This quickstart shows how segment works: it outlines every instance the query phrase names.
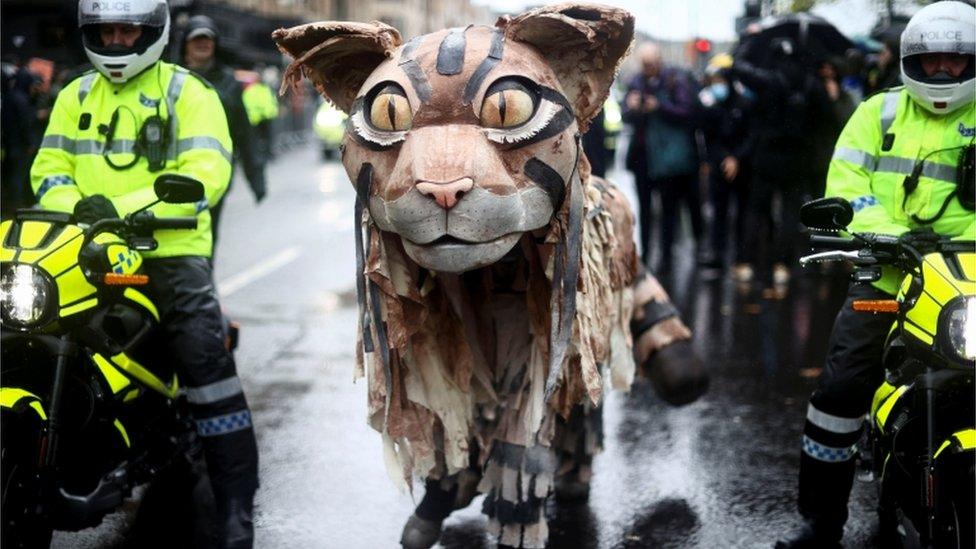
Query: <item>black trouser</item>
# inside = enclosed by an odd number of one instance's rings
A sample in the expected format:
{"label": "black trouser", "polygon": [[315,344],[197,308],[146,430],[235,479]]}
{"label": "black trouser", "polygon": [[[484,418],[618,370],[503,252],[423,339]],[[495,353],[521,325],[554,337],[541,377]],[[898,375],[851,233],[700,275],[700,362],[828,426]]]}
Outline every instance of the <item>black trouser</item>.
{"label": "black trouser", "polygon": [[[804,189],[802,181],[786,178],[787,174],[777,176],[754,174],[750,191],[748,235],[745,251],[747,261],[756,265],[761,277],[770,278],[772,262],[781,263],[789,267],[793,263],[795,243],[799,233],[799,205],[800,196]],[[779,220],[774,219],[773,202],[777,195],[780,199]]]}
{"label": "black trouser", "polygon": [[661,258],[662,265],[671,264],[672,252],[679,212],[683,202],[689,215],[696,244],[700,242],[703,231],[703,223],[701,209],[701,194],[699,188],[698,174],[694,173],[680,176],[673,176],[657,180],[655,184],[660,190],[662,203]]}
{"label": "black trouser", "polygon": [[633,172],[638,200],[639,230],[640,238],[642,263],[647,266],[651,257],[651,235],[653,223],[653,211],[652,194],[657,191],[655,184],[647,175],[646,162],[642,158],[636,162]]}
{"label": "black trouser", "polygon": [[206,257],[189,256],[146,260],[144,264],[145,273],[150,276],[150,293],[161,315],[161,332],[169,357],[177,367],[181,385],[185,388],[203,448],[219,514],[230,500],[243,500],[250,504],[258,485],[258,455],[250,412],[237,375],[233,355],[225,346],[223,319],[212,277],[211,265]]}
{"label": "black trouser", "polygon": [[727,246],[729,231],[728,222],[730,211],[734,204],[735,213],[732,221],[735,244],[734,262],[741,262],[745,260],[745,237],[744,230],[747,216],[749,192],[748,185],[750,175],[741,164],[736,178],[731,181],[727,180],[721,170],[721,164],[712,164],[710,171],[710,181],[711,201],[714,213],[711,229],[711,240],[712,252],[718,261],[723,262]]}
{"label": "black trouser", "polygon": [[800,465],[798,506],[802,516],[815,523],[819,532],[840,540],[848,514],[847,505],[855,471],[855,446],[860,437],[864,415],[869,411],[873,395],[883,380],[882,355],[885,339],[897,315],[891,314],[857,313],[850,306],[855,299],[891,299],[887,294],[867,285],[852,285],[848,292],[848,297],[836,318],[831,335],[825,366],[818,388],[811,397],[805,424]]}

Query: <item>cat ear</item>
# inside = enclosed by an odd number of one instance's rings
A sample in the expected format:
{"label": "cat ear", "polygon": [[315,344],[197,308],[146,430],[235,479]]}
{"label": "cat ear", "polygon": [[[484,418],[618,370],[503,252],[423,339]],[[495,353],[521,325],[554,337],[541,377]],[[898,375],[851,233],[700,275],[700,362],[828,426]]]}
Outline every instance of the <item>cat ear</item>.
{"label": "cat ear", "polygon": [[581,131],[585,131],[591,118],[599,112],[608,94],[619,64],[632,45],[634,30],[634,16],[625,10],[604,6],[580,4],[561,4],[536,9],[511,18],[502,18],[496,25],[503,28],[507,39],[530,44],[539,50],[549,62],[574,109]]}
{"label": "cat ear", "polygon": [[361,86],[378,65],[391,56],[402,42],[399,32],[394,28],[381,22],[364,23],[327,21],[308,24],[274,31],[272,37],[281,51],[295,59],[284,73],[281,91],[298,84],[303,76],[309,78],[320,92],[341,110],[348,113]]}

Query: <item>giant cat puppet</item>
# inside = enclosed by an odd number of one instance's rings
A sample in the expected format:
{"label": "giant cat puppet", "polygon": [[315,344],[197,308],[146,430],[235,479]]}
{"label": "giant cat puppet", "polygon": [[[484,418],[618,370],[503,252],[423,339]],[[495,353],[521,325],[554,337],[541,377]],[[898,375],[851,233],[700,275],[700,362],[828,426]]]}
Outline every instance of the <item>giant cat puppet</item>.
{"label": "giant cat puppet", "polygon": [[361,312],[357,365],[368,379],[369,423],[383,435],[387,466],[407,484],[414,473],[427,479],[425,497],[405,526],[402,542],[408,548],[433,546],[450,509],[470,503],[472,479],[486,496],[484,509],[501,546],[544,547],[548,536],[543,505],[555,486],[587,486],[591,454],[597,449],[604,369],[615,387],[629,388],[637,363],[646,366],[662,397],[677,405],[696,399],[708,382],[688,343],[691,335],[657,281],[641,267],[634,250],[632,210],[612,183],[590,175],[589,163],[581,152],[580,136],[602,104],[633,36],[633,16],[625,11],[601,6],[562,4],[500,19],[494,27],[470,26],[444,30],[402,42],[397,30],[382,23],[320,22],[274,32],[279,48],[294,58],[283,87],[309,77],[321,93],[349,115],[341,159],[356,190],[357,285]]}

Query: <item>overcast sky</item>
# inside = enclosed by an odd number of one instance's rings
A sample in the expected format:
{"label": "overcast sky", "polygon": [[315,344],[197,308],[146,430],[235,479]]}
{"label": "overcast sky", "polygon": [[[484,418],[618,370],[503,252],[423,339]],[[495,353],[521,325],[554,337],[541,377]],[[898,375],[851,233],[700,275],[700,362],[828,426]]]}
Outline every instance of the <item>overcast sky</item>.
{"label": "overcast sky", "polygon": [[[637,28],[659,39],[680,40],[701,36],[718,41],[730,41],[735,38],[734,19],[743,13],[743,2],[739,0],[599,0],[600,3],[621,7],[635,14]],[[844,33],[850,36],[867,33],[877,19],[876,9],[870,0],[835,0],[813,10],[828,19]],[[476,3],[488,5],[494,10],[510,13],[516,13],[524,10],[526,6],[557,3],[563,0],[472,0]]]}

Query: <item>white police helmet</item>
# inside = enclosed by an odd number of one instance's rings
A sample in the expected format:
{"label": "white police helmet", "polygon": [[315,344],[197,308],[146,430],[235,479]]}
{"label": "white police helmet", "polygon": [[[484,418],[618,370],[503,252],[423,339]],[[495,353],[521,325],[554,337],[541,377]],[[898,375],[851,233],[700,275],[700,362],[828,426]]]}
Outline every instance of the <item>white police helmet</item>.
{"label": "white police helmet", "polygon": [[[86,55],[97,70],[114,83],[123,83],[142,72],[159,60],[168,42],[170,22],[170,15],[166,0],[79,0],[79,26]],[[104,46],[100,34],[101,24],[138,24],[143,32],[130,48],[119,45]]]}
{"label": "white police helmet", "polygon": [[[976,8],[959,1],[940,1],[922,8],[909,21],[901,37],[901,77],[911,97],[922,107],[935,114],[949,113],[973,101],[976,91],[976,32]],[[958,77],[942,74],[927,76],[921,66],[921,55],[930,53],[954,53],[968,56],[967,66]]]}

